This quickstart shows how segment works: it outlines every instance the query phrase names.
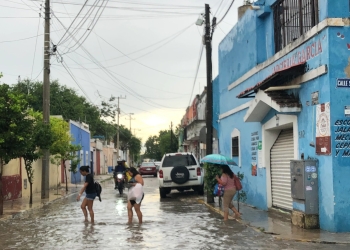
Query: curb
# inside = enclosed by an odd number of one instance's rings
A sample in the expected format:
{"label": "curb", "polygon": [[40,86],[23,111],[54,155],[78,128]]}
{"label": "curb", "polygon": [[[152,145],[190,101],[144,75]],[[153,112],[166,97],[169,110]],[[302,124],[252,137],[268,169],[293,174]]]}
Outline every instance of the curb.
{"label": "curb", "polygon": [[[345,242],[329,241],[319,240],[309,239],[311,240],[305,239],[294,239],[292,238],[275,235],[270,232],[265,232],[263,231],[258,227],[253,226],[248,223],[244,222],[243,220],[237,219],[230,215],[229,214],[229,219],[232,219],[236,221],[242,225],[244,225],[252,229],[256,232],[264,234],[273,236],[276,240],[286,240],[296,242],[311,243],[326,244],[333,245],[337,244],[344,245],[349,245],[350,243],[350,242]],[[198,203],[202,204],[206,206],[211,210],[223,216],[223,212],[220,209],[209,204],[202,199],[197,199]]]}
{"label": "curb", "polygon": [[[11,215],[4,216],[3,218],[0,218],[0,222],[3,222],[14,218],[18,218],[22,216],[27,213],[31,212],[35,210],[43,208],[44,206],[52,204],[60,200],[62,200],[74,195],[75,194],[79,192],[80,191],[74,191],[70,193],[49,201],[45,202],[33,208],[30,208],[26,210],[22,210],[18,212],[16,212]],[[114,178],[112,177],[108,177],[108,178],[101,180],[99,180],[99,183],[103,183],[112,179]]]}

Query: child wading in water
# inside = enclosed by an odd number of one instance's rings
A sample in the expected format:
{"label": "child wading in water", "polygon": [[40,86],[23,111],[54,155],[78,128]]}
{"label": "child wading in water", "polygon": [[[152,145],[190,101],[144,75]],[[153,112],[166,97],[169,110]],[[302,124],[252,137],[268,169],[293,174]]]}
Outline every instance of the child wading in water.
{"label": "child wading in water", "polygon": [[91,221],[91,223],[94,223],[94,219],[93,204],[95,198],[96,198],[97,194],[95,188],[94,181],[93,177],[91,173],[89,173],[89,166],[81,166],[80,168],[80,172],[84,177],[85,175],[86,179],[83,187],[80,191],[77,197],[77,201],[79,201],[81,196],[85,190],[86,195],[81,205],[81,208],[83,212],[85,218],[85,222],[88,222],[88,215],[87,211],[88,209],[90,215]]}

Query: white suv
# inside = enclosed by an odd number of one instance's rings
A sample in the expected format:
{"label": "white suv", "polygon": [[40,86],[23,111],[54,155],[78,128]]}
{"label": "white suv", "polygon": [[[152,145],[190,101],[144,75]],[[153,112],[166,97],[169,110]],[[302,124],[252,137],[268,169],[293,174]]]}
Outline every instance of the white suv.
{"label": "white suv", "polygon": [[164,155],[160,165],[159,172],[158,171],[159,190],[161,198],[165,198],[167,194],[171,192],[172,189],[176,189],[181,192],[191,189],[197,191],[199,195],[204,195],[204,175],[203,170],[195,156],[191,153],[185,153],[169,153]]}

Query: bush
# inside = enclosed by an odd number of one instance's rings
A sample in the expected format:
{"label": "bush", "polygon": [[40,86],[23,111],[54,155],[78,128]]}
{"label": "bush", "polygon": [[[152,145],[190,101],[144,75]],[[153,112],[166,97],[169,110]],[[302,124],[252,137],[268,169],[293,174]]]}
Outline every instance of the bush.
{"label": "bush", "polygon": [[204,177],[205,189],[209,194],[213,194],[215,185],[217,184],[217,182],[215,178],[218,174],[219,178],[221,175],[221,171],[220,167],[214,164],[205,163],[204,165],[205,175]]}

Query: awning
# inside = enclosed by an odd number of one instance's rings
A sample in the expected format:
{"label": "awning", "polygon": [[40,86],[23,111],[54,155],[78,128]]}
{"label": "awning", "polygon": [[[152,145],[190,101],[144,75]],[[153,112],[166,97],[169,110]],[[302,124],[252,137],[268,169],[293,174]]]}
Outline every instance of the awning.
{"label": "awning", "polygon": [[237,98],[254,98],[259,89],[264,90],[265,90],[271,87],[280,86],[284,84],[289,82],[295,78],[305,73],[305,67],[306,63],[302,63],[302,64],[295,65],[289,68],[277,71],[276,71],[271,75],[262,81],[251,87],[245,90],[238,95]]}

